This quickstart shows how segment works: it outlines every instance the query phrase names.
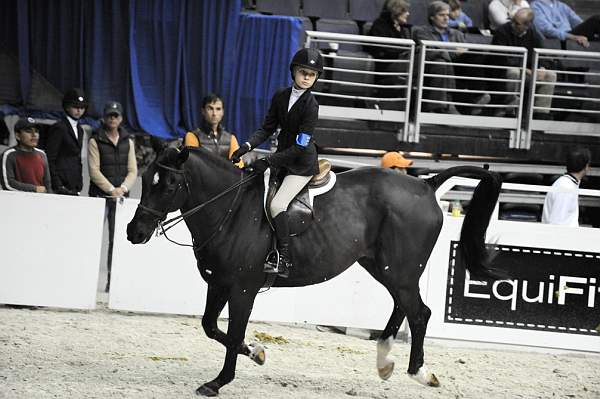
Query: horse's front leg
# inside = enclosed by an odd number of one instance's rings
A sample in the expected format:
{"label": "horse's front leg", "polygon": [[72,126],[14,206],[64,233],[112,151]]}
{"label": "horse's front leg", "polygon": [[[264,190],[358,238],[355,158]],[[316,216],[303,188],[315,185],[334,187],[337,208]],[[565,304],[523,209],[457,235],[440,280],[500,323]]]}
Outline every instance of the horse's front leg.
{"label": "horse's front leg", "polygon": [[[230,296],[228,288],[211,283],[208,288],[205,310],[202,320],[202,325],[206,335],[210,338],[215,340],[223,345],[227,348],[227,336],[218,326],[217,322],[218,318]],[[263,365],[266,358],[264,347],[259,343],[251,343],[249,346],[243,343],[239,348],[238,353],[247,356],[258,364]]]}
{"label": "horse's front leg", "polygon": [[237,359],[237,355],[244,352],[244,348],[247,348],[243,341],[249,317],[251,313],[254,300],[258,291],[258,288],[251,290],[247,288],[242,288],[236,287],[231,289],[229,300],[229,320],[227,333],[223,342],[226,347],[226,352],[224,365],[220,373],[215,379],[200,386],[196,391],[197,395],[208,396],[217,396],[220,388],[233,380],[235,376],[235,371]]}

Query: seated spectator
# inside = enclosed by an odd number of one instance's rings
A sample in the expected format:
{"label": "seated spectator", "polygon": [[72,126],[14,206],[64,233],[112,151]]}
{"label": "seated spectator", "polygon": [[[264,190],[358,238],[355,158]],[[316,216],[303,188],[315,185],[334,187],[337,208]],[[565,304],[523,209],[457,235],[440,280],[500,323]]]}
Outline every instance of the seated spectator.
{"label": "seated spectator", "polygon": [[[184,138],[184,146],[197,147],[202,146],[210,150],[226,159],[231,159],[231,155],[240,147],[235,135],[225,130],[221,124],[224,114],[224,102],[221,97],[215,94],[209,94],[203,98],[202,105],[202,121],[201,126],[186,134]],[[239,167],[244,167],[243,159],[235,165]]]}
{"label": "seated spectator", "polygon": [[536,28],[547,38],[558,39],[562,41],[571,40],[586,48],[589,47],[589,40],[598,40],[600,33],[600,15],[595,15],[584,21],[566,4],[558,0],[536,0],[531,4],[536,16],[535,20]]}
{"label": "seated spectator", "polygon": [[413,161],[405,159],[399,152],[395,151],[385,153],[381,160],[381,168],[388,168],[393,170],[401,174],[407,174],[407,168],[413,164]]}
{"label": "seated spectator", "polygon": [[[412,26],[407,23],[409,15],[410,4],[404,0],[387,0],[385,3],[380,15],[374,22],[368,33],[369,36],[388,37],[398,39],[411,39],[412,35],[411,30]],[[365,50],[375,59],[383,60],[408,59],[408,55],[406,50],[390,47],[372,46],[365,46]],[[409,68],[408,64],[404,63],[380,62],[375,62],[375,72],[408,72]],[[374,80],[374,84],[385,85],[399,85],[406,84],[405,77],[401,76],[379,75],[375,75]],[[379,97],[403,97],[404,95],[396,89],[380,89],[376,90]]]}
{"label": "seated spectator", "polygon": [[106,197],[106,215],[109,225],[109,239],[107,263],[108,276],[105,291],[109,291],[115,223],[116,200],[127,196],[137,177],[137,166],[135,152],[135,144],[130,136],[121,125],[123,121],[123,110],[121,104],[115,101],[109,101],[104,108],[102,122],[102,126],[95,130],[89,141],[88,150],[88,159],[90,180],[89,197]]}
{"label": "seated spectator", "polygon": [[[533,26],[534,14],[531,8],[522,8],[515,13],[511,21],[499,27],[495,32],[491,44],[495,45],[525,47],[528,51],[527,58],[526,81],[531,84],[534,48],[543,48],[543,39]],[[513,80],[521,80],[520,60],[514,57],[495,57],[495,64],[500,65],[515,66],[505,71],[505,78]],[[537,71],[537,80],[543,82],[556,82],[557,76],[555,72],[547,70],[541,65]],[[554,93],[554,84],[544,84],[536,86],[536,93],[549,96]],[[536,97],[535,107],[546,108],[551,108],[552,97]],[[540,109],[535,111],[537,119],[550,119],[549,109]],[[507,82],[503,89],[508,92],[518,92],[518,82]],[[504,102],[511,105],[519,105],[518,97],[514,95],[505,96]],[[507,113],[506,108],[498,108],[493,116],[503,116]],[[509,108],[507,112],[511,113],[517,108]]]}
{"label": "seated spectator", "polygon": [[9,148],[3,152],[0,166],[2,179],[2,188],[14,191],[24,191],[42,193],[52,193],[51,181],[47,157],[45,153],[41,150],[36,148],[39,138],[39,126],[33,118],[22,118],[17,121],[14,128],[17,141],[17,145]]}
{"label": "seated spectator", "polygon": [[75,88],[66,92],[63,98],[64,117],[48,129],[48,135],[45,147],[48,157],[53,189],[56,193],[68,195],[78,195],[83,186],[82,163],[81,155],[84,133],[79,121],[85,112],[88,105],[87,99],[81,89]]}
{"label": "seated spectator", "polygon": [[506,23],[511,21],[514,14],[522,8],[530,8],[529,3],[525,0],[492,0],[488,6],[488,15],[491,29],[495,30]]}
{"label": "seated spectator", "polygon": [[473,27],[473,23],[470,17],[462,11],[461,0],[449,0],[448,3],[450,7],[450,17],[448,25],[451,28],[458,29],[464,31],[469,27]]}
{"label": "seated spectator", "polygon": [[557,191],[548,192],[545,198],[542,217],[542,223],[570,226],[575,227],[579,227],[579,212],[578,193],[574,191],[579,188],[580,182],[590,169],[591,155],[589,149],[579,149],[569,152],[567,158],[567,173],[557,179],[552,185],[552,189]]}
{"label": "seated spectator", "polygon": [[[456,76],[452,63],[465,61],[465,49],[460,48],[455,51],[429,51],[426,56],[426,61],[440,62],[444,64],[428,64],[425,73],[435,75],[446,75],[444,76],[425,77],[424,85],[428,87],[440,88],[449,90],[423,90],[423,97],[431,102],[424,101],[422,111],[455,114],[459,114],[454,104],[447,104],[448,101],[453,101],[452,96],[458,97],[462,95],[451,93],[456,87],[455,79],[446,76]],[[413,31],[413,38],[419,45],[424,40],[463,43],[465,42],[464,33],[448,27],[450,9],[448,4],[441,1],[433,1],[428,7],[429,25],[417,27]],[[491,100],[488,93],[475,96],[470,102],[480,105],[486,104]],[[481,108],[473,108],[472,114],[481,113]],[[478,89],[480,83],[476,81],[474,83]]]}

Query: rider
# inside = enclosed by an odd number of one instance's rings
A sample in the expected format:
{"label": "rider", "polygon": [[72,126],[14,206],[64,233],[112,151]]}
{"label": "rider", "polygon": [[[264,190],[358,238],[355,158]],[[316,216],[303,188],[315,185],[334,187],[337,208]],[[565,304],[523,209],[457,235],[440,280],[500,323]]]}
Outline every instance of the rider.
{"label": "rider", "polygon": [[279,275],[286,278],[292,265],[292,255],[290,245],[287,209],[293,199],[319,171],[316,145],[312,136],[318,117],[319,105],[310,90],[323,72],[323,60],[318,50],[304,47],[295,54],[290,64],[293,86],[276,91],[262,126],[232,155],[232,162],[238,162],[242,156],[268,139],[280,126],[281,130],[277,138],[278,143],[276,152],[255,162],[253,166],[256,173],[262,173],[271,166],[284,169],[285,177],[270,206],[270,210],[279,247]]}

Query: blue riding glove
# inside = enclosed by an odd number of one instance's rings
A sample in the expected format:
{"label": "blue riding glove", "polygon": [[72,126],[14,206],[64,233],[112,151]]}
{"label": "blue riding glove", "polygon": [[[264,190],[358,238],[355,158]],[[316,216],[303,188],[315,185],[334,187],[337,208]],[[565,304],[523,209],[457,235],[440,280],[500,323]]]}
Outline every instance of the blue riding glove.
{"label": "blue riding glove", "polygon": [[250,151],[250,144],[247,142],[243,144],[235,151],[234,152],[231,157],[231,161],[236,164],[240,162],[242,156]]}
{"label": "blue riding glove", "polygon": [[255,161],[252,165],[253,169],[256,174],[264,174],[264,173],[269,167],[270,166],[268,161],[264,158]]}

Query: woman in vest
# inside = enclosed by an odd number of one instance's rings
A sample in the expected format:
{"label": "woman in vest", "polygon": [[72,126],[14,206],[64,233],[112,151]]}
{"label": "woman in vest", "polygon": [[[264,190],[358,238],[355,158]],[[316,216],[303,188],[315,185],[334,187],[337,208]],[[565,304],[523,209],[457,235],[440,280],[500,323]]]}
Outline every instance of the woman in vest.
{"label": "woman in vest", "polygon": [[[221,124],[224,114],[224,103],[221,97],[213,93],[203,97],[202,106],[202,112],[203,120],[201,126],[186,134],[184,138],[184,145],[190,147],[197,147],[201,146],[212,151],[226,159],[231,159],[231,155],[240,147],[235,135],[225,130]],[[241,168],[245,165],[242,160],[235,165]]]}
{"label": "woman in vest", "polygon": [[276,152],[268,157],[258,160],[252,165],[256,173],[263,173],[270,166],[285,170],[285,177],[271,204],[270,208],[278,243],[280,257],[278,274],[283,277],[288,277],[288,270],[292,265],[292,255],[289,243],[289,226],[287,212],[289,204],[319,170],[318,163],[317,148],[312,137],[318,117],[319,106],[311,90],[323,70],[323,60],[318,50],[305,48],[298,51],[289,65],[293,81],[292,87],[281,89],[274,94],[271,104],[262,126],[232,156],[232,162],[238,162],[241,156],[266,141],[280,126],[281,130],[277,138],[278,143]]}
{"label": "woman in vest", "polygon": [[129,192],[137,177],[137,167],[134,144],[128,133],[121,126],[123,119],[123,112],[121,104],[112,100],[104,106],[102,126],[93,132],[88,144],[88,157],[90,181],[89,196],[94,197],[106,197],[106,215],[109,225],[109,241],[107,261],[108,278],[106,288],[107,293],[110,286],[110,278],[115,220],[116,199],[128,196]]}

